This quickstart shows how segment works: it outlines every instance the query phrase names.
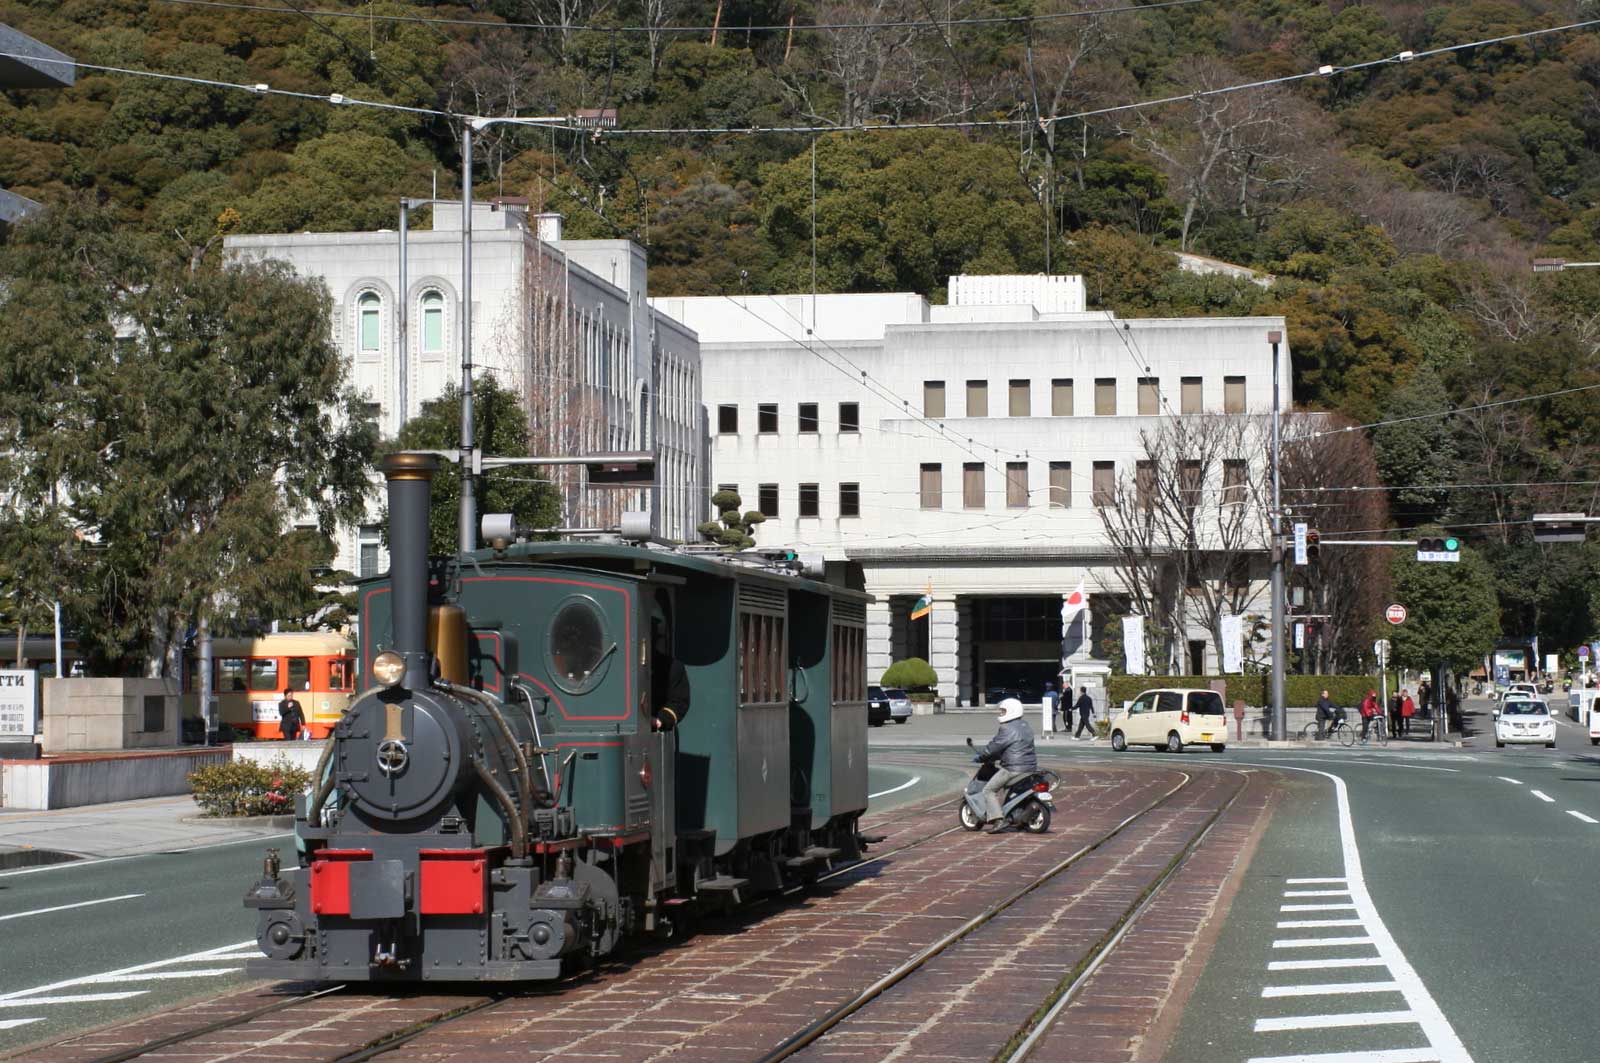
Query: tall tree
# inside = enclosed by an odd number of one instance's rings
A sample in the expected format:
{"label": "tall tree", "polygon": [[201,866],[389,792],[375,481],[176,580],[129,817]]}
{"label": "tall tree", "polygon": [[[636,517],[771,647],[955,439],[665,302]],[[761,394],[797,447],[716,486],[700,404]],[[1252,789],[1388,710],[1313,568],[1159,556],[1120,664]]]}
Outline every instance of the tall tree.
{"label": "tall tree", "polygon": [[[1395,599],[1409,611],[1408,619],[1392,631],[1395,662],[1404,666],[1427,669],[1441,665],[1457,670],[1467,669],[1482,658],[1502,631],[1493,573],[1480,551],[1466,549],[1458,563],[1418,562],[1411,552],[1396,550],[1392,564]],[[1444,534],[1437,526],[1418,528],[1418,535]]]}

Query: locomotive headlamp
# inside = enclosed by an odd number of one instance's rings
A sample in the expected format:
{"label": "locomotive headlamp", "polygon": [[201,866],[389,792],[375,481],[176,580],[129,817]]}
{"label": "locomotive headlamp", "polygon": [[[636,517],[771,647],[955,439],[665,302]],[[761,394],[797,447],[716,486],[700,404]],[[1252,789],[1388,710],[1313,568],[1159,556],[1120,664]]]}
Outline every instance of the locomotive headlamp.
{"label": "locomotive headlamp", "polygon": [[372,674],[379,683],[387,687],[392,687],[399,683],[403,677],[405,668],[403,659],[399,653],[390,650],[379,653],[374,659],[372,665]]}

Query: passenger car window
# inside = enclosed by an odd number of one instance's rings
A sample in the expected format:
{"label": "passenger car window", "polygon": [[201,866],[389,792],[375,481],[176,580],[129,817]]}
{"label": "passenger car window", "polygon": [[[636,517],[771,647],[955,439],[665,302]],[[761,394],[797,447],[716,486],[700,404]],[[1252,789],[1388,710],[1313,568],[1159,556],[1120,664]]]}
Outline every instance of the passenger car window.
{"label": "passenger car window", "polygon": [[1208,715],[1224,715],[1224,705],[1221,697],[1216,691],[1200,691],[1189,694],[1189,712]]}
{"label": "passenger car window", "polygon": [[1145,694],[1134,700],[1128,711],[1130,715],[1145,713],[1151,711],[1155,696],[1152,694]]}
{"label": "passenger car window", "polygon": [[274,658],[256,658],[249,661],[249,683],[251,691],[275,691],[280,690],[278,660]]}
{"label": "passenger car window", "polygon": [[1181,712],[1183,695],[1177,692],[1167,691],[1159,693],[1158,707],[1156,711],[1161,712]]}

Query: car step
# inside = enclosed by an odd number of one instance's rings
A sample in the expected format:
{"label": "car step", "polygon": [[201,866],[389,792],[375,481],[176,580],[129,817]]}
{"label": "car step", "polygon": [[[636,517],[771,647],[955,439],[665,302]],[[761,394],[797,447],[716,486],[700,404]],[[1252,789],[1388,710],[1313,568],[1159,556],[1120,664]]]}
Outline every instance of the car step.
{"label": "car step", "polygon": [[792,869],[800,869],[816,862],[828,862],[839,855],[840,850],[836,848],[815,846],[807,849],[799,856],[792,857],[785,861],[786,866]]}
{"label": "car step", "polygon": [[734,893],[737,901],[737,891],[749,885],[749,880],[730,876],[719,876],[715,878],[702,880],[696,883],[696,892],[727,892]]}

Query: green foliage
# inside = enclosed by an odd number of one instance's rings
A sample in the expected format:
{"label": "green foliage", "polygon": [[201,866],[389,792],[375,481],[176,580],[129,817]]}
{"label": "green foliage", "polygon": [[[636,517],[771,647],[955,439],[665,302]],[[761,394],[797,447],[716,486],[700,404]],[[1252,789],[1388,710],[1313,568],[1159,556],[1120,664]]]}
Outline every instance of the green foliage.
{"label": "green foliage", "polygon": [[894,662],[882,673],[880,684],[885,687],[909,690],[935,688],[938,682],[937,673],[924,659],[913,657]]}
{"label": "green foliage", "polygon": [[755,545],[754,528],[765,521],[766,517],[754,509],[742,515],[738,512],[743,499],[735,490],[721,490],[712,495],[712,503],[719,515],[718,520],[702,522],[697,529],[707,541],[718,544],[732,550],[746,549]]}
{"label": "green foliage", "polygon": [[[1458,563],[1428,563],[1415,561],[1414,550],[1396,549],[1392,564],[1395,599],[1409,611],[1408,619],[1390,634],[1395,662],[1406,667],[1431,668],[1440,664],[1462,671],[1481,661],[1501,632],[1500,613],[1493,572],[1479,550],[1467,548]],[[1416,529],[1419,536],[1444,534],[1437,526]]]}
{"label": "green foliage", "polygon": [[[1210,689],[1212,683],[1220,679],[1227,683],[1226,701],[1231,719],[1231,710],[1234,700],[1243,700],[1250,709],[1258,709],[1269,702],[1270,676],[1237,674],[1222,676],[1112,676],[1108,685],[1108,698],[1115,708],[1149,690],[1166,688],[1189,689]],[[1358,706],[1369,690],[1380,687],[1379,677],[1364,675],[1311,675],[1291,674],[1285,677],[1285,699],[1288,707],[1314,706],[1324,688],[1328,690],[1332,701],[1347,708]],[[1396,689],[1395,676],[1390,676],[1390,690]]]}
{"label": "green foliage", "polygon": [[[1447,418],[1435,416],[1450,408],[1451,403],[1443,381],[1430,365],[1420,366],[1382,409],[1382,419],[1398,422],[1381,426],[1372,433],[1380,474],[1387,485],[1435,485],[1455,483],[1457,476],[1456,444]],[[1449,491],[1438,487],[1405,487],[1391,495],[1395,512],[1411,522],[1430,522],[1437,519],[1448,501]]]}
{"label": "green foliage", "polygon": [[295,795],[309,792],[313,780],[310,772],[291,764],[286,757],[280,756],[269,764],[240,759],[202,768],[188,775],[188,783],[196,802],[208,817],[268,816],[293,814]]}

